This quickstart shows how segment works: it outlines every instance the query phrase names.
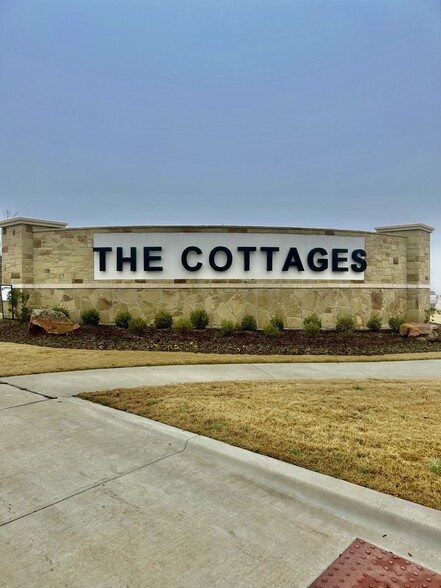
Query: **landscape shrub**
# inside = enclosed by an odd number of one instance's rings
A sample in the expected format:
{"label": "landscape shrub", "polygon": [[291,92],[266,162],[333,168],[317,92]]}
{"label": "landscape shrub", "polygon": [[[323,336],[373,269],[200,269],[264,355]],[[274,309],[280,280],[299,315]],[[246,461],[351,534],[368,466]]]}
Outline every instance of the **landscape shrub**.
{"label": "landscape shrub", "polygon": [[100,316],[99,312],[95,309],[91,308],[93,309],[88,309],[83,311],[80,316],[81,322],[83,325],[88,326],[95,326],[99,324],[100,322]]}
{"label": "landscape shrub", "polygon": [[354,333],[355,329],[355,322],[352,316],[346,313],[339,316],[337,320],[336,327],[336,331],[340,333],[350,334]]}
{"label": "landscape shrub", "polygon": [[280,329],[274,323],[270,321],[263,329],[264,335],[268,337],[275,337],[280,334]]}
{"label": "landscape shrub", "polygon": [[367,328],[372,331],[380,331],[382,323],[381,318],[378,314],[373,314],[367,322]]}
{"label": "landscape shrub", "polygon": [[28,302],[30,297],[30,295],[24,292],[21,292],[20,295],[21,307],[19,312],[18,315],[19,320],[23,322],[29,321],[31,314],[31,310],[28,306]]}
{"label": "landscape shrub", "polygon": [[18,313],[20,298],[21,291],[17,289],[13,288],[8,292],[7,300],[9,304],[9,309],[12,314],[14,318],[18,318]]}
{"label": "landscape shrub", "polygon": [[115,325],[120,328],[128,329],[130,321],[131,321],[133,317],[132,316],[130,312],[124,311],[120,311],[116,316],[115,321]]}
{"label": "landscape shrub", "polygon": [[31,309],[27,306],[30,296],[30,295],[16,288],[12,288],[8,294],[7,300],[9,304],[10,310],[14,318],[24,322],[30,319],[31,313]]}
{"label": "landscape shrub", "polygon": [[192,322],[189,318],[185,317],[179,317],[174,323],[173,328],[177,331],[181,333],[186,333],[190,332],[194,330],[194,326]]}
{"label": "landscape shrub", "polygon": [[303,331],[305,335],[309,337],[313,337],[319,335],[321,331],[321,328],[319,323],[315,322],[307,322],[309,323],[304,324]]}
{"label": "landscape shrub", "polygon": [[270,318],[270,319],[269,323],[274,326],[280,331],[283,331],[284,329],[284,322],[282,317],[278,314],[275,315]]}
{"label": "landscape shrub", "polygon": [[425,310],[425,322],[427,323],[431,322],[435,315],[440,313],[440,310],[435,308],[436,307],[430,307]]}
{"label": "landscape shrub", "polygon": [[249,314],[246,314],[242,319],[240,325],[241,330],[248,331],[256,331],[257,329],[257,323],[255,317]]}
{"label": "landscape shrub", "polygon": [[231,336],[237,328],[236,324],[231,320],[230,320],[225,319],[221,321],[221,326],[218,332],[219,336]]}
{"label": "landscape shrub", "polygon": [[388,324],[392,332],[397,333],[399,333],[400,329],[400,326],[405,323],[405,319],[404,318],[397,315],[396,315],[389,318]]}
{"label": "landscape shrub", "polygon": [[51,308],[54,311],[63,313],[67,318],[70,318],[70,314],[69,310],[62,306],[56,306]]}
{"label": "landscape shrub", "polygon": [[140,336],[144,335],[147,329],[147,324],[146,320],[141,317],[132,317],[128,323],[128,327],[129,332],[135,335]]}
{"label": "landscape shrub", "polygon": [[169,312],[165,311],[160,311],[155,314],[154,319],[154,324],[156,328],[160,329],[164,329],[172,327],[173,323],[173,319],[171,314]]}
{"label": "landscape shrub", "polygon": [[303,326],[305,327],[310,324],[313,324],[318,325],[320,331],[322,327],[322,322],[320,318],[317,314],[313,313],[312,313],[305,317],[305,318],[303,322]]}
{"label": "landscape shrub", "polygon": [[204,309],[194,309],[190,314],[190,320],[195,329],[205,329],[209,322],[209,317],[207,311]]}

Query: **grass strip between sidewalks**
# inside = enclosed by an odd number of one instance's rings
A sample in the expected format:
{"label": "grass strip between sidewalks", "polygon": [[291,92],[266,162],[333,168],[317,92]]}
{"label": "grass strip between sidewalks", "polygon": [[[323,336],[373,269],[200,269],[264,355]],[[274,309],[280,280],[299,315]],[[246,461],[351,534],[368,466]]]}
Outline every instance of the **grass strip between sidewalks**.
{"label": "grass strip between sidewalks", "polygon": [[441,352],[395,354],[391,355],[364,356],[312,355],[258,355],[175,352],[98,350],[84,350],[42,347],[32,345],[0,342],[0,377],[19,375],[106,368],[146,366],[244,363],[300,363],[321,362],[325,363],[364,361],[374,362],[379,361],[401,361],[408,360],[441,359]]}
{"label": "grass strip between sidewalks", "polygon": [[441,381],[428,379],[407,381],[356,381],[346,380],[304,381],[195,383],[108,391],[79,395],[86,399],[149,418],[335,477],[441,510]]}

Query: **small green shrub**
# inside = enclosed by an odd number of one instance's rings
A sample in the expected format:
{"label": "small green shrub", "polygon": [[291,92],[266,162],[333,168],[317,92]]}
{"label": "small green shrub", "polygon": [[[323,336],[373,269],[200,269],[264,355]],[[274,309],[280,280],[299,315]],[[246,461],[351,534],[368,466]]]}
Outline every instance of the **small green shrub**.
{"label": "small green shrub", "polygon": [[270,321],[263,329],[264,335],[268,337],[275,337],[280,334],[280,330],[275,324]]}
{"label": "small green shrub", "polygon": [[209,317],[207,311],[204,309],[194,309],[190,314],[190,320],[195,329],[205,329],[209,322]]}
{"label": "small green shrub", "polygon": [[81,322],[83,325],[90,326],[95,326],[99,324],[100,322],[100,316],[99,312],[95,309],[91,308],[93,309],[88,309],[83,311],[80,316]]}
{"label": "small green shrub", "polygon": [[309,323],[304,324],[303,331],[305,335],[309,337],[313,337],[319,335],[321,331],[321,327],[320,326],[317,322],[307,322]]}
{"label": "small green shrub", "polygon": [[274,326],[280,331],[283,331],[284,329],[284,322],[282,317],[278,314],[275,315],[270,318],[270,319],[269,323]]}
{"label": "small green shrub", "polygon": [[13,288],[11,288],[7,296],[7,300],[9,304],[9,310],[14,318],[17,318],[18,308],[19,303],[20,301],[20,297],[21,291],[17,289]]}
{"label": "small green shrub", "polygon": [[392,332],[397,333],[399,333],[400,329],[400,326],[405,323],[405,319],[404,318],[397,315],[390,317],[388,324]]}
{"label": "small green shrub", "polygon": [[425,313],[425,322],[427,323],[431,322],[435,315],[441,312],[440,310],[435,308],[436,307],[429,307],[424,311]]}
{"label": "small green shrub", "polygon": [[354,333],[355,329],[355,322],[353,318],[350,314],[343,314],[338,317],[336,325],[336,331],[340,333],[350,334]]}
{"label": "small green shrub", "polygon": [[189,318],[185,317],[179,317],[174,323],[173,328],[177,331],[181,333],[188,333],[194,330],[194,326],[192,322]]}
{"label": "small green shrub", "polygon": [[62,306],[56,306],[51,309],[54,311],[60,312],[62,313],[68,318],[70,318],[70,314],[69,310]]}
{"label": "small green shrub", "polygon": [[242,319],[240,325],[241,330],[248,331],[256,331],[257,329],[257,325],[255,317],[249,314],[246,314]]}
{"label": "small green shrub", "polygon": [[322,327],[322,322],[320,318],[317,314],[313,313],[312,313],[305,317],[305,318],[303,322],[303,326],[305,327],[310,324],[313,324],[318,325],[320,331]]}
{"label": "small green shrub", "polygon": [[367,322],[367,328],[372,331],[380,331],[382,323],[381,318],[378,314],[373,314]]}
{"label": "small green shrub", "polygon": [[154,320],[154,324],[156,328],[160,329],[164,329],[172,327],[173,323],[173,319],[171,314],[168,312],[164,311],[160,311],[155,314]]}
{"label": "small green shrub", "polygon": [[16,288],[12,288],[8,294],[7,300],[9,304],[9,308],[14,318],[24,322],[30,318],[31,313],[31,309],[27,305],[30,298],[30,295]]}
{"label": "small green shrub", "polygon": [[115,325],[120,328],[128,329],[130,322],[133,318],[130,312],[125,311],[127,312],[122,311],[117,314],[115,320]]}
{"label": "small green shrub", "polygon": [[19,317],[19,321],[20,320],[23,322],[29,321],[32,312],[30,308],[26,306],[22,306]]}
{"label": "small green shrub", "polygon": [[21,308],[19,314],[19,319],[23,322],[27,321],[30,319],[31,313],[31,309],[27,306],[30,298],[29,294],[25,292],[21,292],[20,294]]}
{"label": "small green shrub", "polygon": [[231,336],[237,328],[237,327],[233,321],[225,319],[221,321],[221,326],[218,332],[219,336]]}
{"label": "small green shrub", "polygon": [[129,332],[135,335],[140,336],[144,335],[147,329],[147,324],[146,320],[141,317],[132,317],[128,323],[128,327]]}

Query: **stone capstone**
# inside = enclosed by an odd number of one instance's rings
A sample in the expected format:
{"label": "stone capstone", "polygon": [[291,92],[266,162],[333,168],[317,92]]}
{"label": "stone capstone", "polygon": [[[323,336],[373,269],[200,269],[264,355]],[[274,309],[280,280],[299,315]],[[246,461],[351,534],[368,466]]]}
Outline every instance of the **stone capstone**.
{"label": "stone capstone", "polygon": [[441,335],[441,325],[434,324],[428,323],[405,323],[400,326],[400,334],[404,337],[419,337],[424,338],[428,340],[434,341],[439,339]]}
{"label": "stone capstone", "polygon": [[31,314],[29,325],[29,332],[32,333],[37,334],[43,330],[44,331],[51,334],[65,334],[79,328],[79,324],[74,322],[63,313],[64,312],[54,310],[34,309]]}

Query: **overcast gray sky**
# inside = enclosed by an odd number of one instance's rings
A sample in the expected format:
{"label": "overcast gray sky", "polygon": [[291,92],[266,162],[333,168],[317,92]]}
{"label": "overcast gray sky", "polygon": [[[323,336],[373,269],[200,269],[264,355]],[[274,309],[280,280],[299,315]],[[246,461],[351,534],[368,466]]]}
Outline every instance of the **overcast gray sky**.
{"label": "overcast gray sky", "polygon": [[0,11],[0,210],[18,211],[19,215],[65,221],[72,225],[227,224],[322,227],[373,230],[375,226],[420,222],[434,226],[432,257],[432,284],[441,294],[441,2],[435,0],[1,0]]}

